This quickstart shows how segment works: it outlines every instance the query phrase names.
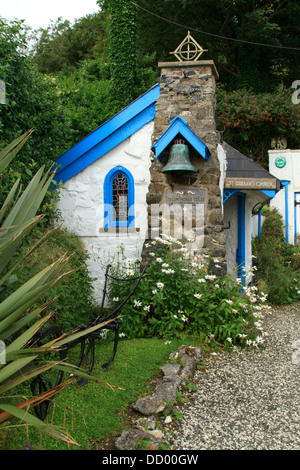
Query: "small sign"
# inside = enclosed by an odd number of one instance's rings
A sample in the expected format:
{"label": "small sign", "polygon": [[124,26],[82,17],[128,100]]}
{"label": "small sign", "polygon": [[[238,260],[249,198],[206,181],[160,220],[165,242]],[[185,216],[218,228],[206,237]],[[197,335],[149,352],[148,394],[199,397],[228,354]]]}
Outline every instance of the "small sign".
{"label": "small sign", "polygon": [[276,158],[275,163],[276,167],[281,168],[282,168],[286,165],[286,161],[285,157],[281,156]]}
{"label": "small sign", "polygon": [[177,204],[181,205],[190,204],[205,204],[205,189],[195,189],[190,187],[188,188],[175,188],[172,190],[168,188],[165,192],[165,202],[170,205]]}
{"label": "small sign", "polygon": [[258,190],[271,189],[277,189],[277,180],[274,178],[237,178],[226,178],[224,187],[234,189],[254,189]]}

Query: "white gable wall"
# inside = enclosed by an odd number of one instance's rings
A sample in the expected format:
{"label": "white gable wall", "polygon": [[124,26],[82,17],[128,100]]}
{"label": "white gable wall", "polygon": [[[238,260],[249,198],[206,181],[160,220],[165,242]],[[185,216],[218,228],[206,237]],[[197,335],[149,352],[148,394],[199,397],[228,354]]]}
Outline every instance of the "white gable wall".
{"label": "white gable wall", "polygon": [[[92,277],[98,279],[94,282],[95,300],[100,303],[102,296],[102,287],[106,265],[113,261],[114,256],[123,245],[126,258],[134,259],[140,257],[148,226],[146,196],[150,182],[150,150],[152,142],[153,122],[151,122],[89,166],[63,184],[66,189],[61,190],[61,197],[57,207],[64,223],[63,227],[80,237],[90,257],[88,264],[89,271]],[[104,230],[104,201],[103,196],[104,180],[109,171],[120,165],[124,167],[133,175],[135,190],[135,227],[128,233],[118,233]]]}
{"label": "white gable wall", "polygon": [[[282,150],[269,150],[269,172],[282,181],[290,181],[287,185],[287,190],[285,187],[280,191],[276,195],[271,201],[270,206],[277,209],[282,216],[285,224],[287,225],[288,239],[289,243],[294,244],[295,236],[295,208],[294,203],[295,193],[300,193],[300,150],[280,149]],[[281,168],[276,165],[276,159],[279,157],[284,157],[286,161],[285,166]],[[297,205],[297,224],[296,231],[300,234],[300,207]],[[286,209],[286,203],[287,205],[287,212]]]}

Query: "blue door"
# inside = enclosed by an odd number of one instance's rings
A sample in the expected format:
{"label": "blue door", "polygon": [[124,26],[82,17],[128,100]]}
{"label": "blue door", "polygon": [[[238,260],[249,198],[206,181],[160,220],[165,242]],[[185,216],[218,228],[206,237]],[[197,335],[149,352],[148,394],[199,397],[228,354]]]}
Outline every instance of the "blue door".
{"label": "blue door", "polygon": [[299,192],[295,192],[294,195],[294,242],[296,245],[297,241],[297,237],[300,233],[300,219],[299,215],[300,209],[300,194]]}
{"label": "blue door", "polygon": [[245,208],[246,194],[238,194],[238,245],[236,255],[237,267],[237,271],[238,277],[242,279],[243,283],[245,282],[245,270],[244,272],[245,264]]}

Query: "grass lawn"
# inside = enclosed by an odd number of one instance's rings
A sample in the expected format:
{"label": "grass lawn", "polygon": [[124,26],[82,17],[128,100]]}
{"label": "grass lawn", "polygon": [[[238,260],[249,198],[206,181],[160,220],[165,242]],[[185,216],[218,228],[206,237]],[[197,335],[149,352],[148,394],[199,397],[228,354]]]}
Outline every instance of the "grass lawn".
{"label": "grass lawn", "polygon": [[[114,389],[108,386],[92,382],[80,387],[76,384],[72,384],[57,395],[54,399],[54,406],[47,419],[54,426],[67,432],[80,446],[69,446],[44,434],[40,434],[35,428],[17,427],[10,430],[3,448],[11,450],[24,449],[27,443],[31,449],[58,450],[76,449],[81,450],[94,449],[113,436],[121,435],[122,430],[126,428],[126,419],[129,406],[143,395],[151,394],[151,379],[159,372],[159,368],[167,361],[169,354],[182,344],[197,345],[197,340],[186,338],[175,340],[166,345],[162,339],[148,339],[120,340],[117,355],[110,369],[103,370],[101,365],[109,359],[112,346],[111,341],[96,341],[95,364],[93,374],[112,385],[122,388],[122,390]],[[31,396],[29,389],[23,394]]]}

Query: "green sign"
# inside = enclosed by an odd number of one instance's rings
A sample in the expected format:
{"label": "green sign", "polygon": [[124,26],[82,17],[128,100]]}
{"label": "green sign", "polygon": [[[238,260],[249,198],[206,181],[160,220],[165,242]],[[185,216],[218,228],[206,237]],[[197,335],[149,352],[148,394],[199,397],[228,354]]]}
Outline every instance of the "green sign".
{"label": "green sign", "polygon": [[275,163],[276,167],[281,168],[283,168],[286,164],[286,160],[285,158],[281,156],[281,157],[276,158]]}

